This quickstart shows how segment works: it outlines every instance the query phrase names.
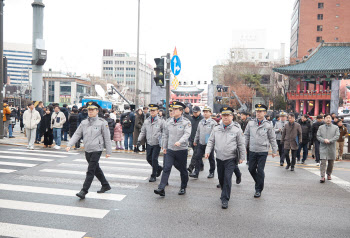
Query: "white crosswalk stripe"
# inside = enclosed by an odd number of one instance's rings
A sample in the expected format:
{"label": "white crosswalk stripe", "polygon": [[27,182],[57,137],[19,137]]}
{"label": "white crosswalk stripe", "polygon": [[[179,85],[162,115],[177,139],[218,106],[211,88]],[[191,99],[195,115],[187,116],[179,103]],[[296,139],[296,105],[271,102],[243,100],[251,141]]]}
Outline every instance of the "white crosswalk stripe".
{"label": "white crosswalk stripe", "polygon": [[9,237],[18,237],[23,238],[21,237],[30,238],[44,237],[57,238],[63,238],[61,237],[70,238],[79,238],[83,237],[86,233],[86,232],[71,231],[67,230],[57,229],[48,228],[33,226],[22,225],[16,224],[4,223],[0,223],[0,236]]}
{"label": "white crosswalk stripe", "polygon": [[50,162],[54,160],[52,159],[44,159],[38,158],[26,157],[16,156],[14,157],[9,155],[7,156],[0,155],[0,158],[2,158],[10,160],[18,160],[33,161],[46,162]]}
{"label": "white crosswalk stripe", "polygon": [[66,154],[71,155],[79,155],[79,153],[70,152],[60,151],[44,150],[46,149],[40,150],[33,150],[19,149],[13,148],[8,150],[13,151],[25,151],[30,153],[34,153],[38,152],[43,153],[41,152],[52,154],[50,153],[55,154],[63,154],[68,155]]}
{"label": "white crosswalk stripe", "polygon": [[0,161],[0,165],[14,166],[21,167],[33,167],[39,164],[20,163],[12,162],[8,162]]}
{"label": "white crosswalk stripe", "polygon": [[[121,165],[129,165],[136,166],[147,167],[151,166],[149,164],[139,163],[134,163],[124,162],[110,161],[100,160],[99,162],[100,164],[104,164]],[[72,161],[79,162],[86,162],[86,160],[82,159],[76,159]]]}
{"label": "white crosswalk stripe", "polygon": [[10,173],[15,172],[18,170],[5,169],[1,169],[0,167],[0,173]]}
{"label": "white crosswalk stripe", "polygon": [[27,151],[20,152],[14,151],[1,151],[2,154],[10,154],[27,155],[31,156],[34,155],[38,156],[51,157],[64,158],[68,157],[68,153],[66,156],[62,155],[47,154],[43,153],[30,153],[29,150]]}
{"label": "white crosswalk stripe", "polygon": [[[122,167],[113,167],[110,166],[106,167],[102,167],[103,172],[105,169],[109,170],[122,171],[139,172],[143,173],[147,173],[147,174],[152,172],[151,168],[149,169],[138,168]],[[62,163],[57,166],[69,167],[76,168],[80,168],[84,165],[80,164]],[[86,164],[85,167],[87,166]]]}

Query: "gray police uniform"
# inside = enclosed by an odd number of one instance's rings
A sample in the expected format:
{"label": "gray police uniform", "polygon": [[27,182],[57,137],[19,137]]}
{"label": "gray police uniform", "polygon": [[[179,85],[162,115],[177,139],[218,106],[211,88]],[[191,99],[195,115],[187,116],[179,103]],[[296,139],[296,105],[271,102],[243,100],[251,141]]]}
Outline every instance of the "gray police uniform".
{"label": "gray police uniform", "polygon": [[[233,121],[230,125],[226,126],[221,122],[220,125],[214,127],[207,144],[206,148],[205,153],[208,154],[214,149],[216,154],[217,167],[218,175],[219,182],[222,190],[221,197],[221,201],[229,201],[231,192],[232,182],[232,177],[234,170],[236,166],[236,160],[244,160],[246,155],[246,150],[244,138],[242,130],[236,126]],[[239,157],[238,159],[237,154]]]}
{"label": "gray police uniform", "polygon": [[264,118],[263,121],[254,120],[249,122],[244,133],[245,137],[245,141],[246,147],[249,143],[249,171],[255,182],[255,191],[261,193],[264,187],[264,176],[265,178],[264,169],[269,149],[271,143],[273,155],[277,153],[277,147],[276,138],[274,130],[272,123]]}
{"label": "gray police uniform", "polygon": [[[163,190],[168,182],[172,166],[174,165],[176,169],[180,171],[181,177],[181,188],[184,189],[187,187],[188,179],[187,163],[188,147],[188,140],[190,136],[191,132],[191,123],[188,119],[182,116],[177,119],[172,118],[167,121],[164,127],[164,131],[163,135],[162,142],[163,149],[167,149],[166,155],[164,158],[164,165],[161,181],[158,188]],[[175,146],[175,142],[180,142],[180,146]]]}
{"label": "gray police uniform", "polygon": [[[195,167],[195,174],[198,175],[200,171],[200,167],[203,162],[202,163],[202,158],[205,153],[206,146],[211,133],[214,127],[217,126],[217,122],[211,118],[207,119],[203,119],[199,122],[195,136],[194,141],[197,145],[197,152],[195,156],[196,160]],[[215,170],[215,166],[214,153],[213,150],[210,154],[209,159],[210,166],[209,173],[213,174]]]}
{"label": "gray police uniform", "polygon": [[276,136],[277,146],[278,144],[278,149],[280,157],[280,163],[283,164],[284,162],[284,158],[285,158],[284,154],[284,150],[283,143],[281,143],[282,134],[285,124],[286,126],[287,121],[277,121],[274,128]]}
{"label": "gray police uniform", "polygon": [[83,185],[83,190],[87,193],[95,176],[97,177],[103,187],[109,187],[109,184],[106,179],[99,165],[99,160],[103,150],[106,146],[106,153],[111,155],[112,151],[112,147],[110,137],[110,132],[107,121],[102,118],[97,117],[90,117],[82,121],[71,139],[69,140],[68,147],[72,147],[76,143],[83,137],[84,139],[85,156],[88,163],[89,163],[85,181]]}
{"label": "gray police uniform", "polygon": [[152,167],[152,173],[151,177],[159,177],[161,172],[163,168],[159,165],[158,160],[159,155],[161,147],[161,141],[162,135],[164,128],[164,123],[165,123],[162,119],[157,116],[153,118],[150,115],[145,121],[141,129],[141,132],[138,138],[138,142],[139,141],[143,140],[146,136],[147,145],[146,150],[147,154],[146,159],[147,157],[147,161]]}

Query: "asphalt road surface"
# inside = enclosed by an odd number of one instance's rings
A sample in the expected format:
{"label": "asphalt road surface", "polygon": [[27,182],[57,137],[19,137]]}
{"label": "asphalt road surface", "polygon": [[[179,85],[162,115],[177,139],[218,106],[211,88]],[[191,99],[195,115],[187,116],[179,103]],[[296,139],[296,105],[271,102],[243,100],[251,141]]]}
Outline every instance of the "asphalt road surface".
{"label": "asphalt road surface", "polygon": [[0,145],[0,237],[7,237],[220,237],[350,237],[350,162],[336,162],[332,180],[323,184],[319,184],[319,168],[315,166],[314,160],[308,159],[306,165],[298,165],[293,173],[279,166],[279,158],[268,158],[265,170],[265,188],[260,199],[254,198],[254,184],[245,163],[239,166],[243,174],[241,185],[236,185],[234,177],[229,209],[225,210],[221,209],[220,189],[216,188],[218,182],[216,174],[214,179],[207,179],[209,166],[205,159],[205,170],[201,172],[198,180],[190,178],[186,195],[182,196],[177,195],[180,183],[179,172],[173,167],[164,199],[154,194],[153,190],[157,188],[160,178],[154,183],[147,182],[152,169],[146,162],[144,154],[122,153],[115,152],[110,159],[101,158],[100,164],[113,189],[104,195],[95,193],[101,187],[96,178],[85,200],[80,200],[74,195],[81,189],[87,166],[83,152],[74,150],[70,152],[40,149],[32,151],[19,147]]}

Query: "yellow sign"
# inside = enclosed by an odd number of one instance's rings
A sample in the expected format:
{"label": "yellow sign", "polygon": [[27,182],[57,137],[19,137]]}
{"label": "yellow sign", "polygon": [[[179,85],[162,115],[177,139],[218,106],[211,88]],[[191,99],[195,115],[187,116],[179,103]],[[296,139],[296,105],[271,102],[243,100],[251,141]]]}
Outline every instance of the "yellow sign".
{"label": "yellow sign", "polygon": [[173,85],[174,89],[177,89],[178,85],[179,87],[179,82],[177,78],[178,77],[175,77],[172,82],[172,87]]}

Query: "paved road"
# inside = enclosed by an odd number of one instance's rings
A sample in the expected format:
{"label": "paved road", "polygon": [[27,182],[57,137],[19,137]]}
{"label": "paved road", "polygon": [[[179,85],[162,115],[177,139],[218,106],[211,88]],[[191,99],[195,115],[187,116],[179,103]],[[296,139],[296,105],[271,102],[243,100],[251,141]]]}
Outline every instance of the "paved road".
{"label": "paved road", "polygon": [[114,153],[111,159],[102,159],[101,165],[113,189],[107,194],[100,195],[96,193],[100,186],[95,180],[85,200],[79,200],[75,195],[81,188],[87,166],[82,151],[73,151],[69,154],[63,151],[46,150],[28,151],[23,147],[15,147],[0,145],[0,236],[9,237],[100,237],[279,237],[349,237],[350,231],[350,162],[335,163],[334,180],[319,184],[318,167],[314,166],[314,160],[308,160],[306,166],[297,165],[295,172],[287,171],[278,165],[278,159],[269,158],[266,167],[265,189],[260,199],[253,199],[254,184],[245,164],[240,165],[243,176],[242,184],[233,186],[231,199],[228,210],[221,209],[220,190],[216,188],[217,179],[207,179],[208,161],[205,161],[205,171],[201,173],[198,180],[190,179],[186,196],[177,195],[180,182],[179,173],[173,169],[166,192],[166,197],[162,198],[152,193],[159,183],[149,183],[150,166],[145,162],[145,156],[125,153]]}

